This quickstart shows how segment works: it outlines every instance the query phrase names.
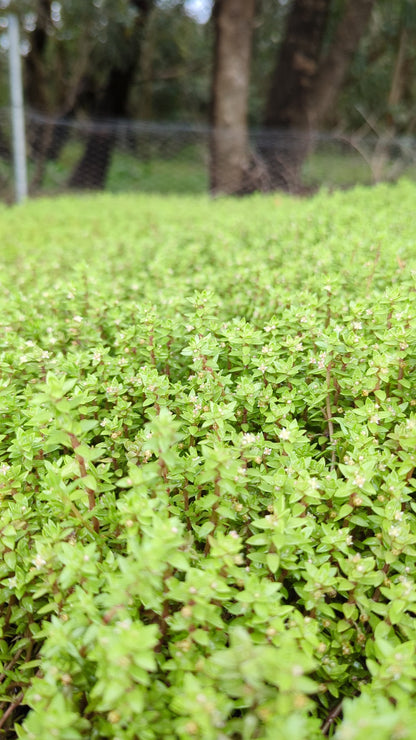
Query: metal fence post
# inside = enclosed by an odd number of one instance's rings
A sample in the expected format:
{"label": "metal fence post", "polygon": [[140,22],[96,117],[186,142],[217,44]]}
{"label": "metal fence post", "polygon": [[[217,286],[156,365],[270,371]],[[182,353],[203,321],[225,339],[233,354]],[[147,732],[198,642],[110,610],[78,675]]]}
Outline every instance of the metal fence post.
{"label": "metal fence post", "polygon": [[25,142],[25,131],[23,97],[21,64],[19,44],[19,29],[18,20],[15,15],[11,14],[8,17],[9,54],[10,90],[12,114],[13,142],[15,194],[16,203],[20,203],[26,198],[28,194]]}

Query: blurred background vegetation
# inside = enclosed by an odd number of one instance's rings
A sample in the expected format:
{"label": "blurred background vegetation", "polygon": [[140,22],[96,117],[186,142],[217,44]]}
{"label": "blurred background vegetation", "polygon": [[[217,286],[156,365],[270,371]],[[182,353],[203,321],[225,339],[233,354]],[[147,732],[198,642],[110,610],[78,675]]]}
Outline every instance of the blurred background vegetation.
{"label": "blurred background vegetation", "polygon": [[[188,0],[0,0],[0,195],[8,200],[11,190],[11,151],[7,51],[7,15],[15,12],[20,19],[30,185],[32,193],[85,188],[134,189],[162,192],[211,192],[242,193],[258,189],[309,192],[318,186],[341,187],[415,175],[416,0]],[[229,87],[230,73],[246,47],[245,77]],[[214,140],[213,129],[230,134],[233,145]],[[296,157],[287,142],[294,133]],[[223,106],[227,101],[235,101],[228,111]],[[336,78],[335,65],[344,65]]]}

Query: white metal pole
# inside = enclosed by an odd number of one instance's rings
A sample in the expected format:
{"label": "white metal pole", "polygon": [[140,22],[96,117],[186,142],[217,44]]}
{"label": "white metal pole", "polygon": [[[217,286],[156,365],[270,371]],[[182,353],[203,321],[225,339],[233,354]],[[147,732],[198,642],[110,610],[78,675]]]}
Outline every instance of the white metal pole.
{"label": "white metal pole", "polygon": [[15,15],[9,14],[8,19],[9,53],[10,86],[12,117],[13,141],[15,192],[16,203],[21,203],[27,196],[28,189],[27,184],[26,154],[25,147],[25,135],[24,112],[21,65],[20,52],[19,29],[18,20]]}

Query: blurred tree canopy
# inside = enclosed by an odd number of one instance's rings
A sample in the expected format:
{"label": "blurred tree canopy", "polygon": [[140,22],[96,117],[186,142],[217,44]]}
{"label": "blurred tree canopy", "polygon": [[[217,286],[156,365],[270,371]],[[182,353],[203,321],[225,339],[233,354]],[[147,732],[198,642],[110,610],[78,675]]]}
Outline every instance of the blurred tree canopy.
{"label": "blurred tree canopy", "polygon": [[132,64],[132,54],[135,54],[133,79],[128,94],[127,108],[129,115],[168,120],[177,118],[196,119],[206,118],[210,92],[211,43],[208,25],[199,23],[187,13],[184,1],[158,2],[151,0],[68,0],[11,0],[6,12],[15,12],[20,16],[23,39],[26,102],[40,112],[63,115],[70,111],[89,115],[94,112],[96,96],[104,87],[113,68],[126,69]]}
{"label": "blurred tree canopy", "polygon": [[[44,112],[62,115],[73,108],[89,116],[95,90],[102,90],[111,68],[128,64],[129,42],[142,9],[132,0],[0,0],[3,34],[7,12],[16,12],[21,18],[27,103]],[[207,121],[210,109],[213,60],[213,30],[211,21],[200,23],[195,13],[189,13],[186,0],[148,0],[152,7],[146,20],[127,107],[129,115],[147,119],[166,120]],[[364,124],[367,118],[381,127],[394,125],[400,132],[414,130],[414,115],[416,36],[416,0],[376,0],[369,23],[354,56],[337,105],[326,118],[326,126],[353,129]],[[262,125],[277,53],[283,39],[286,19],[295,0],[257,0],[252,42],[253,46],[248,107],[249,124]],[[348,0],[332,0],[322,51],[327,50]],[[6,66],[2,44],[1,86],[3,105],[7,104]]]}

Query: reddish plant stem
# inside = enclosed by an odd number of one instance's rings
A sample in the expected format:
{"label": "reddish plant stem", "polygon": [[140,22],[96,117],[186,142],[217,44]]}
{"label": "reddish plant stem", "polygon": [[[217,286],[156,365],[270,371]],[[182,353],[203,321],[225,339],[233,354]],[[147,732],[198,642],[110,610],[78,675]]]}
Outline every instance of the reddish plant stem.
{"label": "reddish plant stem", "polygon": [[13,668],[13,667],[18,660],[20,656],[24,651],[26,646],[22,646],[16,653],[10,662],[5,666],[4,671],[0,676],[0,683],[2,683],[6,677],[6,673]]}
{"label": "reddish plant stem", "polygon": [[[220,477],[218,474],[215,480],[215,487],[214,492],[217,497],[217,501],[213,505],[212,510],[212,514],[210,520],[214,525],[212,532],[214,535],[218,524],[218,520],[217,509],[219,505],[220,501],[220,492],[219,485]],[[209,540],[207,535],[204,551],[204,556],[208,556],[210,549],[210,545]]]}
{"label": "reddish plant stem", "polygon": [[332,449],[331,454],[331,472],[335,466],[336,457],[335,450],[333,444],[334,427],[333,426],[330,394],[331,386],[331,362],[329,362],[326,371],[326,379],[327,387],[328,391],[326,399],[326,416],[328,427],[328,434]]}
{"label": "reddish plant stem", "polygon": [[[380,587],[377,587],[372,597],[372,600],[377,602],[379,600],[380,596]],[[387,576],[390,566],[386,562],[382,569],[382,572]]]}
{"label": "reddish plant stem", "polygon": [[327,718],[321,728],[323,735],[327,735],[332,725],[335,720],[339,715],[342,710],[343,699],[330,711]]}
{"label": "reddish plant stem", "polygon": [[0,719],[0,730],[5,725],[8,719],[12,714],[17,707],[22,703],[24,697],[24,693],[25,692],[21,691],[16,698],[10,705],[3,715]]}
{"label": "reddish plant stem", "polygon": [[373,262],[372,269],[370,274],[367,279],[367,284],[366,286],[367,292],[369,291],[374,279],[376,268],[378,263],[380,259],[381,251],[380,245],[378,245],[374,261]]}
{"label": "reddish plant stem", "polygon": [[150,355],[151,361],[153,365],[156,365],[156,360],[154,352],[154,336],[152,332],[149,337]]}
{"label": "reddish plant stem", "polygon": [[[88,475],[87,471],[84,458],[75,451],[81,444],[75,435],[69,432],[69,436],[73,450],[74,450],[76,459],[79,465],[80,471],[80,477],[84,478]],[[90,511],[94,510],[95,506],[95,494],[93,490],[87,487],[86,490],[88,498],[88,505]],[[92,519],[94,530],[97,534],[99,531],[99,524],[98,519],[94,516]]]}

